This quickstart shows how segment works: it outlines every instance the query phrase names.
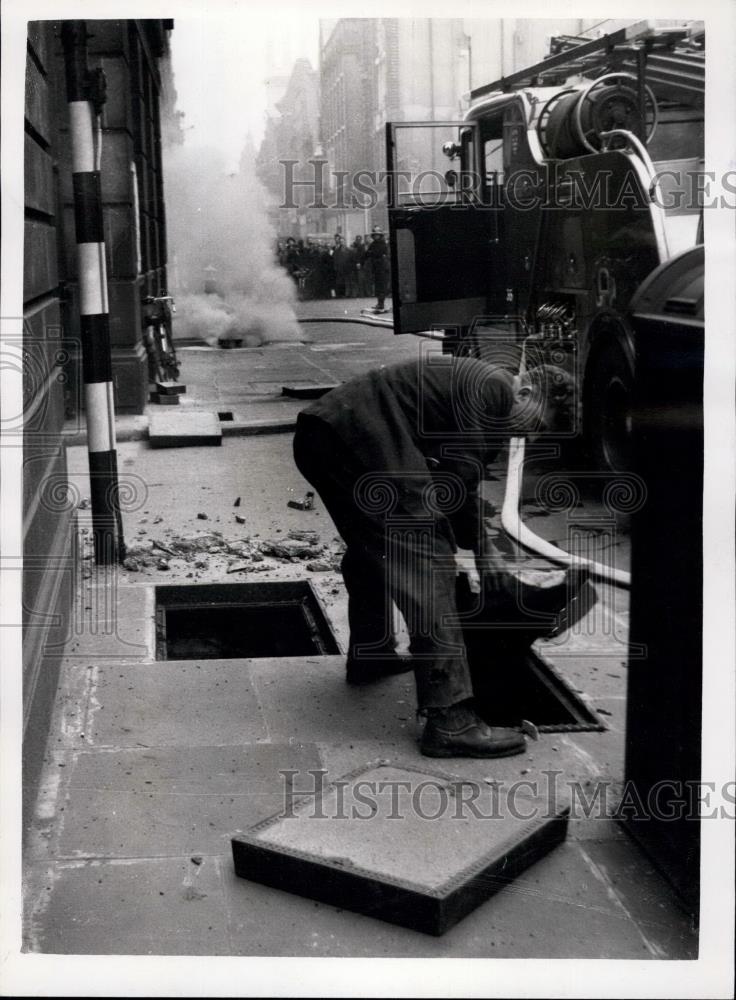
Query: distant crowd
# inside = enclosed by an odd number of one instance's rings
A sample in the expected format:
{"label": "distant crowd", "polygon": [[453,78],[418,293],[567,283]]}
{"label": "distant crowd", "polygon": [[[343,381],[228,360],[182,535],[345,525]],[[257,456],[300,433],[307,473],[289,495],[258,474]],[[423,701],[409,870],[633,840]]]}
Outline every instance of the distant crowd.
{"label": "distant crowd", "polygon": [[382,308],[389,278],[388,247],[381,228],[375,226],[369,237],[356,236],[348,246],[341,234],[336,234],[331,242],[318,238],[296,239],[292,237],[277,240],[277,260],[297,285],[299,299],[352,298],[376,296]]}

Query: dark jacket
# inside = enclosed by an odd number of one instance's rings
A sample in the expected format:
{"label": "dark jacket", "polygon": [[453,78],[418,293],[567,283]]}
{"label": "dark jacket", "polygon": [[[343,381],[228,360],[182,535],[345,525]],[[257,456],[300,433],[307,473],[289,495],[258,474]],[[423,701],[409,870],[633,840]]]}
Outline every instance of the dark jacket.
{"label": "dark jacket", "polygon": [[507,371],[472,358],[455,358],[449,355],[434,355],[417,360],[386,366],[359,376],[329,392],[304,411],[304,416],[328,424],[377,486],[382,479],[400,494],[401,508],[418,516],[426,512],[427,491],[434,484],[437,496],[453,494],[457,501],[441,500],[460,547],[476,548],[480,522],[477,491],[485,464],[493,459],[509,435],[507,418],[513,402],[513,378]]}
{"label": "dark jacket", "polygon": [[387,277],[389,269],[388,246],[384,238],[374,239],[367,245],[365,253],[366,259],[369,262],[375,277],[383,276]]}

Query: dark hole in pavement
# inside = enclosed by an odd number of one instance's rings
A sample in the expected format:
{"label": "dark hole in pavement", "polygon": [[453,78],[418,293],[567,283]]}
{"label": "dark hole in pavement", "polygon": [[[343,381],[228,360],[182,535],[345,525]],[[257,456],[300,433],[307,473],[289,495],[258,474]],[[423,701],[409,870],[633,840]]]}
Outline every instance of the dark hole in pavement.
{"label": "dark hole in pavement", "polygon": [[218,411],[218,419],[221,421],[234,421],[233,411]]}
{"label": "dark hole in pavement", "polygon": [[575,731],[601,731],[607,728],[597,715],[564,680],[550,663],[530,649],[525,656],[498,662],[500,669],[494,672],[495,680],[486,673],[482,675],[473,670],[473,683],[476,701],[480,713],[490,725],[518,727],[524,719],[530,721],[542,732]]}
{"label": "dark hole in pavement", "polygon": [[308,581],[280,581],[257,583],[156,587],[156,660],[218,659],[321,655],[332,655],[340,652],[336,639],[315,592]]}
{"label": "dark hole in pavement", "polygon": [[[600,718],[554,668],[534,642],[551,634],[544,617],[535,617],[522,609],[506,607],[499,621],[494,619],[491,600],[474,608],[475,601],[464,586],[458,585],[458,606],[463,612],[463,631],[476,704],[480,714],[490,725],[519,727],[524,720],[531,722],[542,732],[569,731],[601,731],[607,728]],[[584,617],[596,602],[596,591],[587,583],[567,605],[564,619],[568,628]],[[547,615],[546,621],[550,623],[556,619]]]}

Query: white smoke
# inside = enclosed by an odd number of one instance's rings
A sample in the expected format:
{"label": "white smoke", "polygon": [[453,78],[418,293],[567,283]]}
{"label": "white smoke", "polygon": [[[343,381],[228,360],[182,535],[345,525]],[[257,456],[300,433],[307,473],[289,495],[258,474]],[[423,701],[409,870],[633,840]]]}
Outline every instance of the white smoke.
{"label": "white smoke", "polygon": [[[255,163],[244,155],[238,173],[226,173],[223,156],[214,150],[190,149],[184,145],[168,147],[164,159],[170,287],[177,303],[173,330],[176,338],[200,338],[214,344],[221,335],[242,337],[245,347],[271,342],[306,339],[295,317],[294,304],[296,297],[293,282],[274,259],[276,235],[266,213],[267,195],[255,175]],[[214,282],[215,293],[205,294],[205,281]]]}

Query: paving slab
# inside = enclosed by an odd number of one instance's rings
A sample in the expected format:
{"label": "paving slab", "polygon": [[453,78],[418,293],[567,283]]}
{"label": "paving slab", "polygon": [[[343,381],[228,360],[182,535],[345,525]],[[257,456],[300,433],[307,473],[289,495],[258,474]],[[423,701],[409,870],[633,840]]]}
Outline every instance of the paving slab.
{"label": "paving slab", "polygon": [[128,586],[125,573],[120,566],[102,567],[91,566],[89,578],[80,579],[77,591],[70,600],[70,606],[60,612],[66,626],[66,643],[64,647],[65,657],[82,659],[97,663],[111,660],[146,661],[152,659],[154,643],[154,609],[152,592],[135,586]]}
{"label": "paving slab", "polygon": [[152,448],[171,448],[210,445],[222,445],[222,431],[220,422],[216,413],[204,411],[182,410],[175,412],[164,411],[160,412],[151,411],[149,419],[149,443]]}
{"label": "paving slab", "polygon": [[[454,758],[441,761],[442,769],[458,778],[484,782],[490,785],[497,783],[505,786],[518,785],[529,794],[556,796],[560,802],[566,803],[570,798],[566,782],[569,777],[584,780],[590,776],[589,770],[565,745],[554,741],[554,734],[542,737],[538,743],[528,741],[526,753],[513,757],[488,759]],[[400,733],[396,738],[367,740],[364,736],[338,742],[317,742],[321,757],[331,777],[338,777],[362,763],[377,760],[420,767],[428,765],[429,759],[421,754],[418,739],[423,723],[416,722],[406,736]],[[410,697],[406,704],[414,704]]]}
{"label": "paving slab", "polygon": [[202,660],[198,661],[161,661],[143,665],[103,664],[88,672],[89,700],[85,731],[85,744],[92,747],[168,746],[180,744],[185,733],[187,746],[237,745],[266,739],[268,735],[250,674],[249,660]]}
{"label": "paving slab", "polygon": [[384,763],[360,769],[302,799],[232,839],[233,857],[237,875],[436,935],[446,931],[529,866],[564,840],[567,824],[564,807],[549,812],[546,802],[501,791],[498,795],[485,783],[458,781],[428,764],[418,768]]}
{"label": "paving slab", "polygon": [[415,730],[415,691],[413,675],[404,675],[362,688],[349,687],[345,682],[345,660],[342,655],[303,659],[298,670],[282,670],[277,660],[252,661],[251,672],[269,733],[274,740],[295,739],[306,742],[318,742],[329,732],[331,739],[360,740],[374,739],[381,743],[413,739]]}
{"label": "paving slab", "polygon": [[332,382],[326,383],[320,383],[308,380],[306,381],[294,381],[284,384],[281,390],[283,396],[304,399],[317,399],[332,389],[336,387],[337,383]]}
{"label": "paving slab", "polygon": [[261,416],[261,411],[255,411],[255,413],[247,418],[239,418],[231,422],[226,422],[223,426],[223,437],[231,437],[261,435],[267,435],[292,432],[295,428],[297,412],[289,414],[280,414],[269,417],[265,415]]}
{"label": "paving slab", "polygon": [[633,918],[659,958],[697,959],[698,955],[698,934],[688,914],[678,906],[673,891],[628,835],[615,841],[585,843],[583,848],[589,860],[608,881],[623,905]]}
{"label": "paving slab", "polygon": [[[161,747],[81,752],[70,755],[52,755],[48,767],[63,775],[47,795],[49,809],[59,820],[51,835],[34,841],[35,856],[64,858],[169,856],[188,853],[213,854],[228,851],[231,836],[282,808],[287,792],[282,770],[306,774],[322,766],[316,748],[308,745],[256,744],[235,747]],[[37,826],[43,827],[43,818],[37,811]]]}
{"label": "paving slab", "polygon": [[421,933],[253,883],[235,876],[231,862],[221,861],[234,955],[305,955],[371,957],[471,957],[647,959],[653,957],[633,921],[593,873],[575,844],[567,843],[558,847],[438,939]]}
{"label": "paving slab", "polygon": [[[228,536],[258,535],[266,539],[279,529],[285,536],[291,528],[316,530],[325,541],[334,537],[337,532],[320,502],[309,512],[288,509],[288,500],[303,495],[309,487],[294,465],[291,439],[288,433],[227,439],[220,449],[150,450],[141,442],[125,443],[117,450],[122,482],[128,476],[141,493],[136,509],[123,512],[126,542],[130,545],[149,539],[165,540],[169,532],[188,536],[219,530]],[[74,448],[70,457],[75,467],[74,480],[82,491],[87,481],[84,466],[87,460],[83,449]],[[234,512],[246,517],[246,524],[239,528],[234,522]],[[242,498],[237,510],[233,506],[236,497]],[[167,582],[165,575],[159,574],[161,582]],[[206,515],[206,521],[197,516],[202,513]]]}
{"label": "paving slab", "polygon": [[574,690],[586,693],[590,699],[594,695],[594,701],[602,697],[611,697],[616,698],[625,696],[628,674],[627,661],[618,655],[600,657],[586,652],[574,652],[568,647],[559,648],[552,644],[539,644],[545,656],[552,658],[557,670]]}
{"label": "paving slab", "polygon": [[176,858],[66,862],[32,865],[28,874],[27,911],[24,949],[54,954],[179,955],[226,955],[229,951],[227,918],[219,869],[213,858],[203,857],[201,865],[195,865],[189,857]]}

